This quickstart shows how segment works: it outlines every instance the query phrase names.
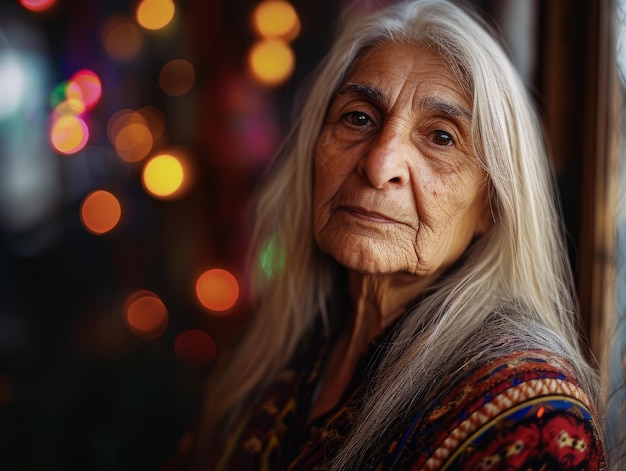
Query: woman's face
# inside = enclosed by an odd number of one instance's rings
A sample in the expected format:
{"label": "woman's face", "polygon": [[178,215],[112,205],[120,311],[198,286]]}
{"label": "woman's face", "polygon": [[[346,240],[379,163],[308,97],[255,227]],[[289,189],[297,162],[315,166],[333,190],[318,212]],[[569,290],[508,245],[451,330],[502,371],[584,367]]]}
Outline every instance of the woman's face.
{"label": "woman's face", "polygon": [[382,274],[401,272],[436,277],[462,255],[473,238],[487,231],[491,220],[484,173],[479,167],[473,151],[471,131],[472,108],[470,99],[461,89],[441,58],[431,50],[389,43],[369,50],[360,59],[333,99],[315,148],[315,175],[313,221],[315,238],[320,248],[346,267],[363,273]]}

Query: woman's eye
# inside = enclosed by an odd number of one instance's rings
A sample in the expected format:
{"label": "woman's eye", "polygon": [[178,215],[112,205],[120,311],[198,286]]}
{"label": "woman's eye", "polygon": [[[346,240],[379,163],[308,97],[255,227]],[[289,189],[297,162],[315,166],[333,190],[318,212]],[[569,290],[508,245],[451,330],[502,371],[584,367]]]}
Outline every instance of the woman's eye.
{"label": "woman's eye", "polygon": [[449,146],[454,144],[454,140],[450,133],[441,130],[433,131],[433,142],[438,145],[443,146]]}
{"label": "woman's eye", "polygon": [[355,112],[350,112],[344,115],[344,119],[349,125],[360,127],[365,126],[371,123],[370,117],[365,113],[357,111],[353,111]]}

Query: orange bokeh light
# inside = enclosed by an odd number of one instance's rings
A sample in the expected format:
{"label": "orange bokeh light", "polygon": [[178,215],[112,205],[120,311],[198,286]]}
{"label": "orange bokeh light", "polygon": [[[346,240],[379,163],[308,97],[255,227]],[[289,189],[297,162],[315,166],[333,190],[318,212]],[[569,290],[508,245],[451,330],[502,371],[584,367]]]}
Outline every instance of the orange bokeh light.
{"label": "orange bokeh light", "polygon": [[175,13],[175,3],[171,0],[143,0],[137,5],[136,16],[138,24],[149,30],[158,30],[163,28],[169,24],[173,18]]}
{"label": "orange bokeh light", "polygon": [[55,4],[55,0],[20,0],[21,5],[29,10],[37,12],[46,10]]}
{"label": "orange bokeh light", "polygon": [[252,48],[249,53],[248,62],[250,70],[254,78],[262,84],[271,86],[278,85],[286,81],[291,75],[295,66],[295,57],[291,48],[286,42],[278,40],[271,39],[258,41]]}
{"label": "orange bokeh light", "polygon": [[117,198],[109,192],[104,190],[96,190],[88,195],[83,201],[80,210],[80,214],[81,220],[85,228],[94,234],[98,235],[106,233],[112,230],[118,223],[121,217],[121,206]]}
{"label": "orange bokeh light", "polygon": [[203,306],[212,311],[221,312],[230,309],[237,301],[239,297],[239,285],[235,277],[226,270],[217,268],[206,271],[197,279],[195,288],[197,298]]}
{"label": "orange bokeh light", "polygon": [[214,360],[217,352],[217,348],[214,340],[206,333],[199,330],[190,330],[179,334],[175,341],[174,346],[175,354],[180,363],[187,367],[195,369],[200,369],[208,367]]}
{"label": "orange bokeh light", "polygon": [[142,33],[135,23],[126,18],[115,18],[108,21],[104,26],[102,30],[101,41],[104,49],[111,58],[120,62],[127,62],[133,59],[139,54],[144,42]]}
{"label": "orange bokeh light", "polygon": [[163,134],[165,127],[165,120],[162,111],[156,107],[152,106],[146,106],[136,111],[128,109],[119,110],[110,117],[107,123],[107,133],[109,140],[114,146],[119,157],[128,162],[136,162],[146,158],[154,146],[155,140]]}
{"label": "orange bokeh light", "polygon": [[130,123],[120,129],[115,137],[114,146],[120,158],[128,162],[136,162],[141,160],[147,156],[152,149],[153,143],[153,138],[151,133],[146,125],[139,123]]}
{"label": "orange bokeh light", "polygon": [[165,332],[168,322],[168,312],[164,303],[157,295],[150,291],[146,290],[139,290],[129,295],[125,303],[125,307],[124,311],[127,324],[132,332],[139,337],[146,339],[154,339],[159,337]]}
{"label": "orange bokeh light", "polygon": [[190,62],[183,59],[176,59],[168,62],[163,66],[159,74],[159,84],[163,92],[171,96],[181,96],[188,92],[191,88],[195,80],[195,71],[194,67]]}
{"label": "orange bokeh light", "polygon": [[58,118],[54,119],[50,134],[51,145],[59,152],[63,154],[73,154],[83,149],[88,142],[89,132],[87,125],[81,118],[72,114],[61,114]]}

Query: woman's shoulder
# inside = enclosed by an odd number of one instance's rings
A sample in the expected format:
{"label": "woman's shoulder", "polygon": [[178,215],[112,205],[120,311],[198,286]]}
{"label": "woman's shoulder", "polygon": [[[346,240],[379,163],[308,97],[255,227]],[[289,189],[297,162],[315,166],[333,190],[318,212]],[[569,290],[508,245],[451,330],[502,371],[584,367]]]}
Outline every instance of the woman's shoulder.
{"label": "woman's shoulder", "polygon": [[458,379],[446,388],[433,407],[413,425],[397,443],[395,465],[401,462],[422,465],[424,469],[538,469],[547,464],[549,469],[602,469],[606,466],[593,403],[572,374],[568,362],[561,357],[552,353],[537,350],[510,353],[496,358],[468,363]]}

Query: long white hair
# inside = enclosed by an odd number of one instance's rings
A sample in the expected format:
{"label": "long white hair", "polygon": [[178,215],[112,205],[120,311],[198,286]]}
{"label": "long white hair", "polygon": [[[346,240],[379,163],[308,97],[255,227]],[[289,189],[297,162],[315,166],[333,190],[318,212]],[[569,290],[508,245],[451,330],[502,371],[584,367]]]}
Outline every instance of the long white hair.
{"label": "long white hair", "polygon": [[[236,349],[214,367],[205,402],[203,447],[216,442],[233,426],[234,420],[249,412],[281,370],[320,317],[328,323],[327,305],[344,270],[316,247],[312,231],[313,149],[331,99],[364,50],[391,42],[431,48],[445,60],[461,87],[473,99],[472,128],[475,155],[488,176],[493,225],[488,232],[473,243],[454,272],[436,283],[423,300],[405,314],[348,437],[329,468],[334,469],[358,469],[362,459],[386,446],[381,440],[403,422],[408,404],[426,407],[433,398],[433,385],[454,374],[470,361],[484,361],[511,351],[537,348],[559,354],[571,363],[571,371],[593,400],[597,403],[597,382],[578,345],[577,310],[551,174],[539,123],[524,87],[506,55],[484,22],[472,11],[445,0],[416,0],[403,2],[360,18],[352,17],[320,67],[299,116],[260,193],[257,206],[253,256],[255,263],[255,311]],[[273,249],[273,270],[269,276],[256,265],[261,256],[268,257],[268,242]]]}

